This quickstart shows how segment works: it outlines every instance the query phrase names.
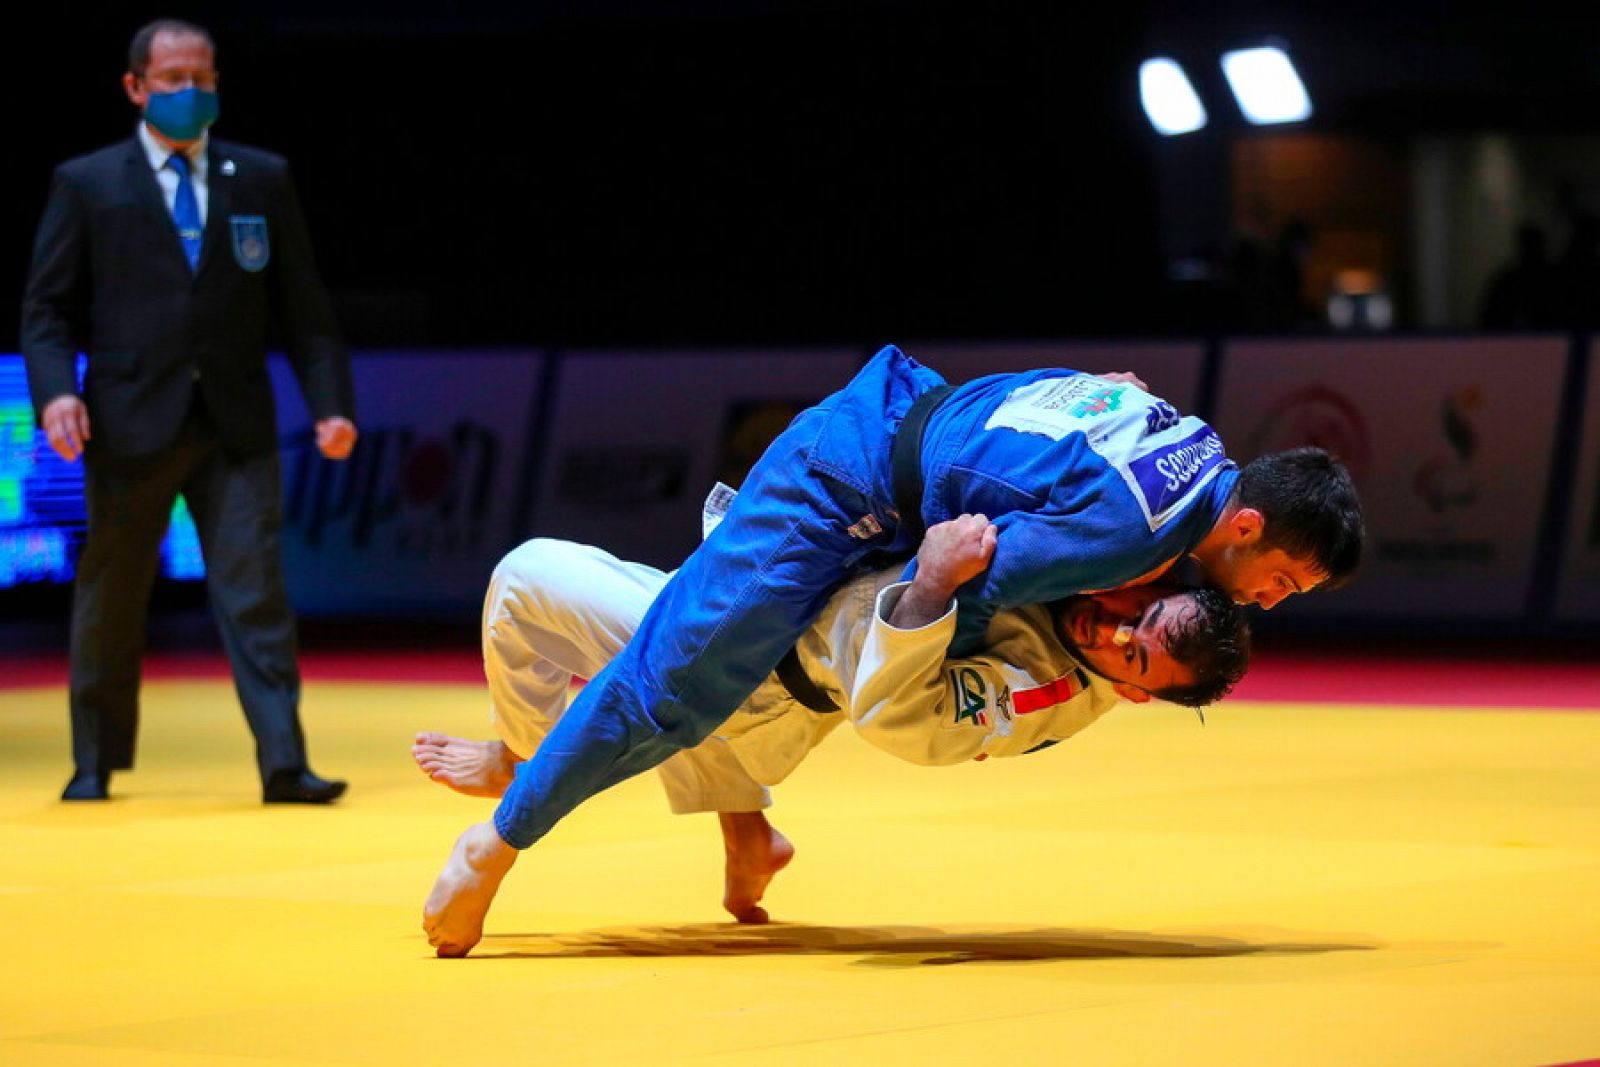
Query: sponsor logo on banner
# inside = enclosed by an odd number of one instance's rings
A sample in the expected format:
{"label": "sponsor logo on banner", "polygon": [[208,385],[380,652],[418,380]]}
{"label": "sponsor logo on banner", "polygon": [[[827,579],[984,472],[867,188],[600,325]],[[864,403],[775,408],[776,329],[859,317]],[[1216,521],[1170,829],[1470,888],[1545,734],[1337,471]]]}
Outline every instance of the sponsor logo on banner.
{"label": "sponsor logo on banner", "polygon": [[687,449],[663,446],[639,447],[617,446],[595,446],[569,449],[561,458],[556,492],[559,498],[583,510],[605,513],[625,512],[678,499],[684,490],[692,455]]}
{"label": "sponsor logo on banner", "polygon": [[1312,446],[1324,449],[1342,462],[1358,484],[1366,480],[1371,467],[1372,438],[1359,407],[1345,395],[1327,386],[1313,385],[1289,394],[1270,406],[1268,414],[1246,435],[1244,459],[1295,447]]}
{"label": "sponsor logo on banner", "polygon": [[1446,397],[1441,408],[1440,421],[1444,439],[1443,446],[1416,468],[1412,481],[1413,490],[1431,512],[1438,515],[1470,506],[1479,498],[1480,486],[1471,467],[1478,449],[1478,434],[1468,416],[1482,403],[1477,389],[1466,389]]}
{"label": "sponsor logo on banner", "polygon": [[422,558],[475,554],[483,548],[484,530],[492,506],[501,442],[493,430],[463,419],[442,437],[427,436],[406,425],[363,428],[360,444],[343,463],[327,463],[319,454],[310,428],[283,438],[286,479],[285,528],[311,549],[331,542],[335,536],[351,546]]}
{"label": "sponsor logo on banner", "polygon": [[1480,567],[1493,563],[1501,551],[1493,538],[1463,536],[1456,522],[1458,516],[1472,526],[1469,513],[1481,500],[1481,486],[1475,468],[1480,436],[1471,418],[1482,403],[1482,388],[1470,387],[1447,394],[1439,406],[1436,427],[1439,432],[1438,443],[1414,469],[1409,488],[1433,521],[1427,528],[1417,531],[1420,536],[1377,539],[1378,556],[1417,567],[1473,566]]}
{"label": "sponsor logo on banner", "polygon": [[[1470,418],[1481,402],[1482,389],[1468,388],[1446,395],[1437,409],[1438,447],[1428,449],[1414,469],[1407,487],[1433,521],[1401,531],[1402,536],[1373,536],[1374,556],[1412,568],[1434,570],[1465,565],[1480,567],[1496,559],[1498,552],[1493,539],[1462,536],[1453,517],[1468,511],[1480,498],[1480,485],[1471,469],[1480,437]],[[1326,449],[1344,463],[1358,484],[1367,479],[1372,464],[1373,438],[1359,407],[1344,394],[1327,386],[1315,385],[1290,393],[1277,402],[1245,438],[1251,456],[1307,445]]]}

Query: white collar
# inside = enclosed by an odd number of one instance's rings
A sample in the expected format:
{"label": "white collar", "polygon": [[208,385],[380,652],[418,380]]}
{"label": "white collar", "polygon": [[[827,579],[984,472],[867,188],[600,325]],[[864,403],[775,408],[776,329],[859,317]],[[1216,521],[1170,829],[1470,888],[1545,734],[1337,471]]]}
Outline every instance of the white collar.
{"label": "white collar", "polygon": [[[153,170],[159,173],[166,165],[168,160],[175,150],[157,139],[145,121],[141,120],[137,127],[137,137]],[[209,136],[208,131],[203,131],[199,139],[193,144],[182,150],[195,172],[203,172],[206,164],[206,152]]]}

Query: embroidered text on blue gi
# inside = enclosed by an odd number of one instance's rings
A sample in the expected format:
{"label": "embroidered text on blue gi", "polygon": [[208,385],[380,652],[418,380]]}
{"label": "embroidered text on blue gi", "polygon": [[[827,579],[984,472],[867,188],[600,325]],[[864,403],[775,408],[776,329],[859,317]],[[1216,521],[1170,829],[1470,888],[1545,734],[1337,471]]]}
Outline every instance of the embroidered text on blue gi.
{"label": "embroidered text on blue gi", "polygon": [[1206,461],[1222,454],[1224,449],[1223,443],[1213,430],[1199,442],[1183,446],[1155,461],[1156,470],[1166,478],[1165,488],[1170,492],[1189,481],[1208,466]]}
{"label": "embroidered text on blue gi", "polygon": [[1164,401],[1159,401],[1145,410],[1146,435],[1152,435],[1176,426],[1181,420],[1181,415],[1173,406]]}
{"label": "embroidered text on blue gi", "polygon": [[1222,442],[1210,426],[1200,423],[1195,431],[1180,440],[1131,460],[1127,468],[1144,506],[1145,516],[1152,530],[1157,529],[1220,470],[1227,462]]}

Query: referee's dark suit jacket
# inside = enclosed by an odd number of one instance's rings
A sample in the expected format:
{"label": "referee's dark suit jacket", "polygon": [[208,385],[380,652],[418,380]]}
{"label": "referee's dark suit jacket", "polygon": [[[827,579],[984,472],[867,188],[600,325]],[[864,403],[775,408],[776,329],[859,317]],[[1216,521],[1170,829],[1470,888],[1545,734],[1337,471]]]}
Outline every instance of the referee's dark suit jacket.
{"label": "referee's dark suit jacket", "polygon": [[200,416],[212,448],[272,516],[265,527],[220,530],[206,554],[212,596],[263,773],[306,763],[298,715],[299,682],[293,619],[277,561],[278,545],[259,543],[266,528],[275,543],[280,499],[275,411],[267,364],[268,343],[280,338],[298,376],[312,419],[355,415],[350,366],[311,254],[306,228],[287,164],[276,154],[212,138],[207,141],[207,208],[200,261],[192,271],[143,144],[136,136],[58,166],[39,228],[22,311],[22,343],[32,398],[38,414],[56,396],[77,393],[76,355],[88,357],[82,391],[90,419],[85,478],[108,488],[89,493],[91,532],[75,591],[71,696],[74,756],[80,770],[131,767],[137,719],[138,666],[148,581],[129,576],[129,558],[156,552],[160,537],[150,517],[136,536],[117,530],[116,506],[102,500],[136,493],[149,517],[172,483],[139,471],[181,462]]}
{"label": "referee's dark suit jacket", "polygon": [[[313,419],[355,415],[349,364],[311,254],[306,228],[286,162],[276,154],[211,138],[208,144],[208,204],[201,258],[192,272],[149,161],[137,137],[59,165],[38,234],[22,315],[22,340],[32,400],[39,413],[53,397],[76,392],[75,357],[80,351],[88,356],[83,395],[91,419],[92,447],[111,455],[148,455],[174,442],[184,423],[196,379],[226,448],[237,455],[276,448],[276,421],[266,362],[270,317],[276,312],[286,350],[299,378]],[[266,219],[266,264],[251,270],[236,247],[236,229]]]}

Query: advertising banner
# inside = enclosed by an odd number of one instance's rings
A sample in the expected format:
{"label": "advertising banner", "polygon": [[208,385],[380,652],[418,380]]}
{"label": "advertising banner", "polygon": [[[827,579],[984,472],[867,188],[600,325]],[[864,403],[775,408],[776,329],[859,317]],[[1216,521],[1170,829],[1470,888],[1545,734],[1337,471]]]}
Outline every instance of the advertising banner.
{"label": "advertising banner", "polygon": [[287,361],[277,357],[270,366],[277,398],[284,481],[284,563],[292,601],[298,610],[312,614],[476,615],[494,565],[520,539],[517,527],[545,357],[538,353],[368,353],[352,357],[360,437],[349,460],[327,461],[317,451],[309,417]]}
{"label": "advertising banner", "polygon": [[573,352],[563,355],[549,436],[539,471],[531,534],[569,539],[600,546],[624,558],[671,569],[677,566],[701,539],[701,503],[718,480],[737,487],[766,446],[802,410],[843,386],[864,361],[860,350],[839,348],[724,352]]}
{"label": "advertising banner", "polygon": [[1360,490],[1369,537],[1364,564],[1352,585],[1329,595],[1294,598],[1278,610],[1285,616],[1324,617],[1518,619],[1527,608],[1551,462],[1568,341],[1564,337],[1394,339],[1368,338],[1251,340],[1230,343],[1222,356],[1214,422],[1231,456],[1241,463],[1262,453],[1310,443],[1330,449],[1350,467]]}
{"label": "advertising banner", "polygon": [[1588,358],[1588,381],[1579,432],[1581,445],[1572,492],[1565,544],[1554,605],[1555,617],[1565,621],[1600,622],[1600,364],[1591,348]]}
{"label": "advertising banner", "polygon": [[1029,341],[1025,342],[907,344],[902,349],[919,362],[941,373],[950,382],[957,383],[990,374],[1056,367],[1090,372],[1133,371],[1148,385],[1150,391],[1186,414],[1201,414],[1197,409],[1205,350],[1202,342],[1074,342]]}

